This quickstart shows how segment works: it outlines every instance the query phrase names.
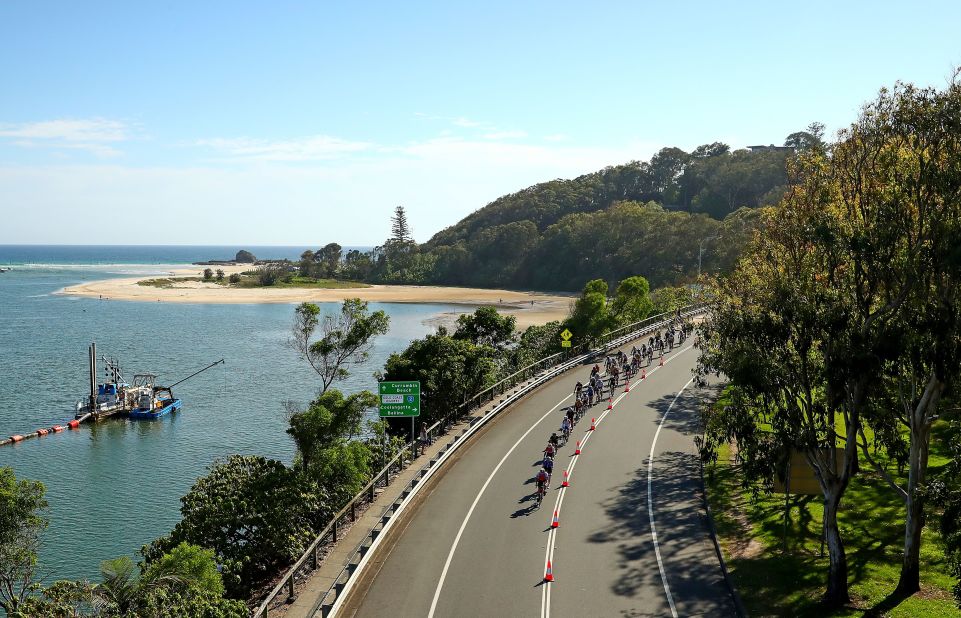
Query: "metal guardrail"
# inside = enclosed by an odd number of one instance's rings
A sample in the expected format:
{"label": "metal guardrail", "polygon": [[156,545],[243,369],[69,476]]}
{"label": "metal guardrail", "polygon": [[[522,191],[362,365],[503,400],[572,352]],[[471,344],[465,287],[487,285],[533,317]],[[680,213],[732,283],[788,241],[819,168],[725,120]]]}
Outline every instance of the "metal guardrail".
{"label": "metal guardrail", "polygon": [[[400,498],[387,506],[378,521],[352,553],[350,558],[326,593],[316,601],[308,615],[313,615],[323,608],[325,617],[334,604],[325,602],[332,593],[338,598],[363,557],[371,548],[380,532],[435,464],[440,462],[479,426],[518,399],[548,380],[580,363],[585,359],[610,350],[666,324],[675,316],[675,312],[665,312],[614,330],[591,342],[584,342],[568,351],[555,354],[539,360],[517,371],[468,399],[450,413],[428,427],[427,432],[432,442],[445,433],[457,422],[467,417],[471,411],[521,383],[530,380],[529,384],[506,399],[502,399],[494,409],[450,441],[434,459],[429,462],[401,493]],[[319,567],[321,549],[338,541],[338,529],[348,517],[350,522],[356,521],[358,508],[373,502],[378,485],[388,486],[392,469],[402,470],[416,458],[417,443],[412,441],[406,444],[394,458],[344,507],[335,515],[253,613],[253,618],[268,618],[270,605],[286,590],[288,603],[296,598],[295,585],[298,577]],[[700,313],[705,305],[693,305],[681,309],[681,317],[688,317]],[[591,344],[600,346],[592,349]]]}

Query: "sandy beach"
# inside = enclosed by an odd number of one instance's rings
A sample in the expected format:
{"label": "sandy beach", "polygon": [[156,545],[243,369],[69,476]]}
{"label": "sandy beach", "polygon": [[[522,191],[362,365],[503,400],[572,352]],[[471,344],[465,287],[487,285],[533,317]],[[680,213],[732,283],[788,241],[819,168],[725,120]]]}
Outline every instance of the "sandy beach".
{"label": "sandy beach", "polygon": [[[476,306],[493,305],[503,312],[516,316],[518,329],[564,319],[569,313],[571,297],[532,292],[470,288],[427,286],[379,285],[363,288],[327,289],[285,288],[235,288],[199,281],[181,281],[168,288],[138,285],[139,281],[159,278],[155,275],[93,281],[63,288],[61,294],[123,301],[234,304],[321,302],[339,302],[346,298],[358,298],[374,302],[427,303],[465,305],[465,312]],[[199,276],[204,267],[197,267],[172,270],[168,276],[175,277]],[[446,312],[438,315],[435,322],[439,324],[452,324],[459,312]],[[227,274],[249,270],[249,265],[237,266],[220,266]]]}

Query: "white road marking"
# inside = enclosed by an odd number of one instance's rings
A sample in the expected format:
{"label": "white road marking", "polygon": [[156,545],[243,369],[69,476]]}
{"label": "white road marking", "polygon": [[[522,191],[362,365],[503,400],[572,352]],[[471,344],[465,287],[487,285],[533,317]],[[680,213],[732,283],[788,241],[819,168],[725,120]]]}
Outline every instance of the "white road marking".
{"label": "white road marking", "polygon": [[677,400],[686,388],[694,381],[692,377],[678,392],[663,416],[660,420],[652,442],[649,458],[647,485],[647,501],[651,532],[658,566],[663,585],[671,611],[672,617],[677,618],[678,614],[668,581],[660,552],[656,531],[652,497],[652,483],[654,458],[656,443],[663,424]]}
{"label": "white road marking", "polygon": [[433,618],[439,598],[442,589],[454,554],[468,522],[474,510],[496,473],[514,450],[539,424],[574,394],[566,396],[532,425],[514,444],[505,454],[492,471],[476,496],[463,521],[454,540],[446,560],[433,597],[428,618]]}
{"label": "white road marking", "polygon": [[[551,583],[546,581],[542,587],[542,597],[541,618],[549,618],[551,597],[550,598]],[[556,536],[557,529],[551,528],[548,534],[548,541],[546,551],[546,561],[553,561]],[[612,409],[603,411],[601,415],[596,418],[595,429],[619,402],[627,396],[630,392],[622,392],[617,399],[612,401]],[[665,361],[664,365],[660,365],[651,370],[651,376],[659,369],[672,361],[683,352],[692,349],[692,345],[680,350]],[[555,509],[559,517],[566,489],[562,487],[558,493],[558,497],[555,503]],[[568,482],[570,483],[573,475],[573,471],[579,456],[573,454],[571,463],[568,469]],[[582,453],[592,433],[589,429],[580,443]],[[639,387],[643,381],[639,379],[635,384],[635,388]],[[673,610],[673,602],[668,589],[668,597]],[[650,476],[649,479],[649,490],[648,503],[650,506]],[[692,382],[690,381],[680,390],[682,391]],[[659,427],[654,439],[655,444],[660,427]],[[551,512],[551,522],[553,519],[553,512]],[[658,561],[660,567],[660,558],[658,553]],[[673,618],[677,618],[675,613]]]}

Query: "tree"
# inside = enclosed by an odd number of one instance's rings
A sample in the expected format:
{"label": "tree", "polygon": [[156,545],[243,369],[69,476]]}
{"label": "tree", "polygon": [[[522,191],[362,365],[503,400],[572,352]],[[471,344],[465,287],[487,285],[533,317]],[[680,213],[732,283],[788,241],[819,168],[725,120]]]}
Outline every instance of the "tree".
{"label": "tree", "polygon": [[203,270],[203,279],[206,281],[213,279],[214,273],[214,271],[209,267]]}
{"label": "tree", "polygon": [[467,340],[451,338],[442,327],[437,333],[414,341],[402,352],[391,354],[386,363],[382,380],[416,380],[421,382],[422,400],[420,421],[429,425],[446,414],[452,412],[468,398],[483,389],[493,381],[497,367],[497,352],[492,347],[476,345]]}
{"label": "tree", "polygon": [[335,277],[338,272],[342,255],[342,247],[336,243],[329,243],[317,252],[314,257],[324,277]]}
{"label": "tree", "polygon": [[223,281],[225,277],[225,273],[223,269],[217,269],[216,272],[216,278],[218,282],[222,282]]}
{"label": "tree", "polygon": [[865,358],[854,357],[839,369],[854,380],[881,387],[870,390],[872,424],[883,430],[875,435],[880,443],[896,453],[900,451],[899,420],[909,435],[906,457],[909,481],[901,488],[872,458],[870,446],[865,435],[859,435],[863,457],[878,469],[905,504],[905,547],[897,593],[908,595],[920,590],[920,546],[925,517],[925,487],[932,426],[941,402],[957,384],[961,333],[961,255],[957,249],[961,235],[961,145],[957,136],[961,118],[961,86],[955,78],[944,91],[899,84],[867,105],[856,123],[842,133],[833,150],[832,164],[839,187],[838,198],[845,233],[838,258],[850,265],[851,305],[858,324],[858,341]]}
{"label": "tree", "polygon": [[392,239],[398,243],[402,244],[413,243],[412,233],[408,222],[406,212],[403,206],[397,206],[391,219],[392,227]]}
{"label": "tree", "polygon": [[312,276],[314,271],[315,255],[313,251],[310,250],[306,250],[301,254],[298,266],[299,270],[299,274],[301,277],[308,278]]}
{"label": "tree", "polygon": [[37,595],[33,595],[24,600],[19,611],[19,616],[41,616],[45,618],[73,618],[94,615],[99,612],[94,607],[94,586],[86,581],[59,580],[43,590]]}
{"label": "tree", "polygon": [[503,349],[513,341],[516,321],[516,317],[508,315],[501,316],[494,306],[480,307],[472,314],[463,314],[458,316],[456,329],[452,338],[468,340],[477,345],[484,345],[499,349]]}
{"label": "tree", "polygon": [[[849,601],[847,560],[837,518],[842,498],[857,468],[856,442],[864,393],[859,382],[847,398],[837,393],[853,383],[837,378],[828,368],[833,354],[850,358],[851,348],[841,353],[842,340],[851,341],[843,332],[827,332],[827,328],[839,324],[838,316],[850,311],[823,268],[831,252],[825,241],[842,221],[823,201],[823,161],[813,161],[803,189],[799,188],[777,210],[768,214],[761,232],[733,273],[715,284],[715,304],[703,331],[701,364],[724,373],[733,387],[734,403],[713,413],[708,423],[701,455],[710,460],[716,456],[717,443],[735,440],[746,481],[770,482],[793,451],[801,451],[814,470],[824,498],[824,531],[830,559],[824,602],[833,607]],[[829,342],[838,349],[825,349]],[[835,430],[843,426],[843,436]]]}
{"label": "tree", "polygon": [[622,280],[618,286],[615,298],[611,306],[611,314],[618,324],[624,325],[640,321],[650,316],[653,308],[648,281],[643,276],[634,276]]}
{"label": "tree", "polygon": [[198,479],[189,492],[181,498],[181,519],[168,536],[158,539],[142,551],[149,564],[162,560],[162,556],[184,542],[212,549],[221,569],[225,590],[232,598],[244,598],[256,586],[266,581],[280,569],[298,557],[313,537],[315,530],[333,513],[328,499],[320,490],[281,462],[257,456],[233,455],[213,465],[207,475]]}
{"label": "tree", "polygon": [[245,250],[241,250],[237,252],[235,258],[235,262],[242,263],[255,263],[257,260],[256,256],[249,251]]}
{"label": "tree", "polygon": [[258,267],[256,271],[256,276],[259,284],[263,286],[272,286],[290,276],[289,269],[287,264],[283,262],[270,262]]}
{"label": "tree", "polygon": [[570,317],[566,320],[566,326],[573,334],[576,341],[592,341],[600,336],[609,329],[612,321],[607,304],[607,297],[608,285],[604,280],[596,279],[586,284],[580,297],[575,302],[572,308]]}
{"label": "tree", "polygon": [[685,287],[663,287],[655,290],[651,293],[652,309],[652,313],[655,315],[667,312],[672,312],[678,309],[691,304],[693,301],[693,296],[691,290]]}
{"label": "tree", "polygon": [[27,597],[37,586],[35,582],[40,536],[49,523],[45,515],[47,503],[44,497],[45,489],[42,483],[28,480],[17,480],[11,467],[2,467],[0,471],[0,607],[9,615],[17,615],[19,609]]}
{"label": "tree", "polygon": [[784,142],[784,146],[791,147],[797,152],[812,150],[823,151],[827,145],[823,139],[825,127],[822,123],[814,122],[807,127],[807,130],[793,133],[787,136]]}
{"label": "tree", "polygon": [[[389,318],[383,310],[368,312],[368,303],[359,299],[345,299],[338,315],[325,315],[321,324],[319,307],[313,303],[303,303],[296,308],[289,343],[321,378],[321,392],[326,392],[333,382],[347,378],[349,365],[365,361],[375,338],[389,331]],[[311,341],[319,325],[322,337],[316,341]]]}
{"label": "tree", "polygon": [[298,450],[299,464],[308,469],[312,461],[319,452],[343,441],[350,440],[359,434],[366,411],[377,405],[379,401],[376,395],[368,391],[362,391],[345,397],[341,392],[335,389],[331,389],[322,393],[304,410],[291,415],[287,432],[295,441]]}
{"label": "tree", "polygon": [[236,284],[240,282],[242,277],[239,273],[231,273],[228,278],[228,282],[232,284]]}

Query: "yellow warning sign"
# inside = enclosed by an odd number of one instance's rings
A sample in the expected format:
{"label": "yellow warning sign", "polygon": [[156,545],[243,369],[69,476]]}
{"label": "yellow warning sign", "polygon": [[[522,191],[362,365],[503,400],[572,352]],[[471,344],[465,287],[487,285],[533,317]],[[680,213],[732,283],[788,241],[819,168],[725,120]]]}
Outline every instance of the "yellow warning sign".
{"label": "yellow warning sign", "polygon": [[560,333],[561,338],[565,341],[569,341],[572,338],[573,334],[567,329],[566,329]]}

